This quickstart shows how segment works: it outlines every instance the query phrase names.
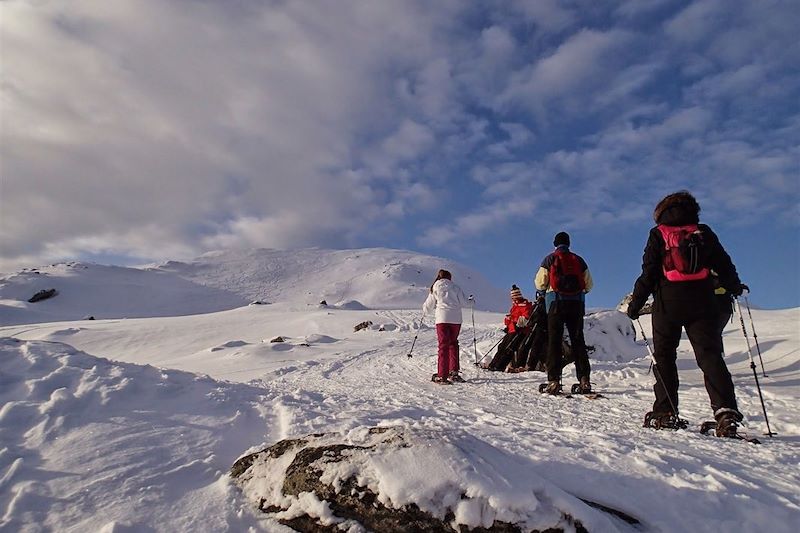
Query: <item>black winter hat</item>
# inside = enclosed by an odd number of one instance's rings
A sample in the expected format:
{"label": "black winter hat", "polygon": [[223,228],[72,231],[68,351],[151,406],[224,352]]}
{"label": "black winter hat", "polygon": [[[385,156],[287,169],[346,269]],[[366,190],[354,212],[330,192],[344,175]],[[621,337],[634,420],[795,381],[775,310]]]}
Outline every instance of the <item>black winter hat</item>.
{"label": "black winter hat", "polygon": [[555,235],[553,242],[554,246],[564,245],[569,246],[570,244],[570,238],[568,233],[564,232],[560,232]]}

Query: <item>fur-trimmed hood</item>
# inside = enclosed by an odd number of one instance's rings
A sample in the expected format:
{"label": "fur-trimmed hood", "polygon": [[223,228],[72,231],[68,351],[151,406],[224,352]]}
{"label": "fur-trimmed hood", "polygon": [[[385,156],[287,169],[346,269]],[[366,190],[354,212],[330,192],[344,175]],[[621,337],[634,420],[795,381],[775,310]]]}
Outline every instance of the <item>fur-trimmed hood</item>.
{"label": "fur-trimmed hood", "polygon": [[699,217],[700,207],[695,198],[687,191],[679,191],[679,192],[671,194],[662,199],[657,205],[654,211],[653,217],[656,224],[663,224],[671,226],[678,226],[699,223]]}

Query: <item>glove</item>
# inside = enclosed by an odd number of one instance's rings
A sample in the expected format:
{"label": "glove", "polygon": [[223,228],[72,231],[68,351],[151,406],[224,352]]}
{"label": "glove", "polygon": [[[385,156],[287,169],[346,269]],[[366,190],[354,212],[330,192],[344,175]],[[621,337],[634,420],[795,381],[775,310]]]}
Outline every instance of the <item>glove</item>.
{"label": "glove", "polygon": [[745,289],[749,292],[749,288],[747,285],[740,283],[739,285],[729,290],[729,291],[734,297],[738,297],[742,295]]}
{"label": "glove", "polygon": [[508,327],[504,327],[502,330],[504,334],[507,334],[508,332]]}
{"label": "glove", "polygon": [[632,320],[636,320],[639,318],[640,314],[639,312],[641,308],[637,308],[634,306],[629,304],[629,305],[626,311],[626,315]]}
{"label": "glove", "polygon": [[517,319],[516,326],[519,328],[524,328],[528,325],[529,321],[526,317],[522,316]]}

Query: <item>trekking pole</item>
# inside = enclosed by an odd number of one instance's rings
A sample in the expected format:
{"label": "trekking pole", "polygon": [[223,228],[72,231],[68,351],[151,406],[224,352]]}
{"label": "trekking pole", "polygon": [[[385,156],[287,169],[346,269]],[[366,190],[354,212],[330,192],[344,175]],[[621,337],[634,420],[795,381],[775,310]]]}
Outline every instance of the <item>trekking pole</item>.
{"label": "trekking pole", "polygon": [[763,377],[768,377],[765,372],[763,360],[759,344],[757,338],[757,333],[755,332],[753,320],[750,310],[749,302],[746,296],[743,296],[751,325],[751,330],[753,334],[754,339],[762,370]]}
{"label": "trekking pole", "polygon": [[[410,349],[407,355],[408,358],[412,358],[412,353],[419,334],[419,329],[418,329],[412,342],[411,348]],[[420,323],[421,325],[424,320],[424,313],[420,319]]]}
{"label": "trekking pole", "polygon": [[468,300],[472,302],[471,310],[472,318],[473,342],[474,351],[475,357],[475,365],[478,366],[478,358],[476,342],[476,333],[475,328],[474,311],[475,303],[474,296],[470,294]]}
{"label": "trekking pole", "polygon": [[473,364],[477,366],[479,366],[480,362],[484,360],[494,348],[498,346],[503,339],[504,338],[501,338],[491,347],[489,349],[484,356],[483,356]]}
{"label": "trekking pole", "polygon": [[671,398],[665,383],[661,377],[660,373],[658,370],[657,365],[653,351],[648,341],[643,327],[638,317],[636,320],[639,326],[651,360],[652,369],[657,380],[661,382],[663,388],[672,410],[678,423],[680,423],[679,412]]}
{"label": "trekking pole", "polygon": [[738,309],[743,333],[746,340],[750,362],[750,368],[752,369],[764,415],[767,428],[767,433],[764,434],[771,437],[778,434],[772,432],[770,428],[768,418],[762,393],[757,375],[756,366],[752,354],[749,338],[747,334],[739,300],[735,298],[737,307]]}

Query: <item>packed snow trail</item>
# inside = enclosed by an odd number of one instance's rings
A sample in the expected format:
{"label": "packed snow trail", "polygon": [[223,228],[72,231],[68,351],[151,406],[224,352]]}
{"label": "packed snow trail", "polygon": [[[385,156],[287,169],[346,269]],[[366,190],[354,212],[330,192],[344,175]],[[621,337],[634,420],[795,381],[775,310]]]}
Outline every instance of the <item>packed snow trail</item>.
{"label": "packed snow trail", "polygon": [[[703,530],[696,522],[697,516],[714,516],[718,528],[720,519],[747,531],[767,522],[787,531],[798,516],[797,488],[800,477],[795,469],[775,469],[776,464],[795,464],[798,458],[797,442],[775,439],[756,450],[746,443],[700,436],[699,423],[708,416],[707,398],[703,386],[691,385],[682,389],[682,414],[691,420],[692,430],[674,432],[642,429],[641,420],[653,401],[647,359],[632,363],[593,362],[593,383],[608,398],[591,401],[545,396],[535,392],[543,373],[504,374],[475,368],[468,350],[462,350],[462,370],[469,383],[443,386],[427,382],[435,363],[436,335],[431,332],[418,338],[418,354],[409,360],[400,346],[361,352],[345,359],[282,375],[264,386],[298,392],[281,397],[279,405],[294,412],[296,434],[349,429],[362,425],[408,423],[446,431],[455,427],[480,436],[490,444],[538,462],[541,474],[574,495],[625,511],[648,525],[665,530]],[[755,413],[747,386],[739,392],[747,413]],[[758,432],[758,422],[752,420],[749,431]],[[326,391],[321,396],[308,391]]]}

